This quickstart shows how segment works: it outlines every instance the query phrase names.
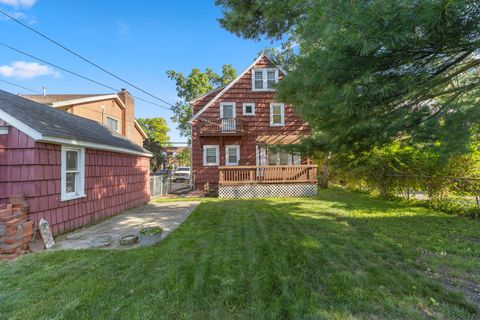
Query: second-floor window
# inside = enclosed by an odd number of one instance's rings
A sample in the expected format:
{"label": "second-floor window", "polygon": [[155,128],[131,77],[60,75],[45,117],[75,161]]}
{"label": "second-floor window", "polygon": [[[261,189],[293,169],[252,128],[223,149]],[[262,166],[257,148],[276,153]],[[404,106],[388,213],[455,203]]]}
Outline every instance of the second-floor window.
{"label": "second-floor window", "polygon": [[111,117],[108,117],[107,115],[107,126],[111,129],[115,131],[118,131],[118,120]]}
{"label": "second-floor window", "polygon": [[224,102],[220,104],[220,118],[225,119],[231,119],[236,117],[235,106],[237,105],[233,102]]}
{"label": "second-floor window", "polygon": [[255,103],[243,103],[243,115],[255,115]]}
{"label": "second-floor window", "polygon": [[252,85],[253,91],[275,91],[275,84],[278,83],[278,69],[274,68],[262,68],[260,69],[253,69],[252,76]]}
{"label": "second-floor window", "polygon": [[283,103],[271,103],[270,106],[270,125],[273,126],[284,126],[285,120],[285,108]]}

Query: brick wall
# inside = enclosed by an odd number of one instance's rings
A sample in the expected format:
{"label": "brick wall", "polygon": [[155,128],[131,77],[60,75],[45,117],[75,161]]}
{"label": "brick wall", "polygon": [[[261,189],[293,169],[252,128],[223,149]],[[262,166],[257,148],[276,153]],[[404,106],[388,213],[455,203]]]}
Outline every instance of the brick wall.
{"label": "brick wall", "polygon": [[[285,105],[285,125],[280,127],[276,126],[270,126],[270,103],[283,101],[275,101],[275,92],[252,92],[252,72],[250,70],[241,78],[211,106],[202,113],[201,118],[220,119],[220,102],[236,102],[236,118],[243,120],[245,132],[244,136],[234,137],[200,137],[198,130],[199,120],[194,121],[192,125],[192,171],[197,189],[203,188],[203,184],[207,182],[214,185],[218,183],[218,167],[203,167],[203,145],[220,145],[220,165],[225,165],[225,146],[231,144],[240,144],[240,165],[256,165],[256,145],[261,137],[272,136],[300,136],[310,134],[310,127],[298,115],[292,106]],[[193,103],[194,113],[196,113],[219,93],[215,92]],[[243,116],[243,103],[255,102],[255,116]],[[269,59],[264,57],[253,68],[275,67]],[[279,69],[279,80],[284,76]]]}
{"label": "brick wall", "polygon": [[[0,135],[0,204],[7,203],[9,195],[24,194],[29,204],[29,216],[36,226],[42,217],[50,223],[54,234],[59,234],[108,217],[124,210],[138,206],[149,201],[149,158],[91,149],[85,149],[85,187],[86,197],[68,201],[60,201],[60,168],[61,146],[52,144],[38,143],[14,127],[10,127],[9,135]],[[0,120],[0,126],[6,124]]]}
{"label": "brick wall", "polygon": [[60,109],[73,114],[105,124],[107,123],[107,116],[111,117],[118,120],[118,132],[121,134],[130,138],[130,137],[126,135],[125,125],[125,121],[131,122],[131,125],[133,125],[133,119],[125,119],[125,112],[115,99],[109,99],[108,100],[91,102],[70,106],[62,107],[58,109]]}

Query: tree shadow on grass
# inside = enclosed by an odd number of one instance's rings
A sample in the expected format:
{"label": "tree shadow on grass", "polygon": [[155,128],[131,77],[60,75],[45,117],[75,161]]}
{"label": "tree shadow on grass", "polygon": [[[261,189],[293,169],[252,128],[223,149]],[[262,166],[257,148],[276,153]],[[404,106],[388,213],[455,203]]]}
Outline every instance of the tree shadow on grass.
{"label": "tree shadow on grass", "polygon": [[[185,222],[165,240],[153,247],[121,252],[105,251],[58,252],[20,260],[11,270],[0,273],[0,280],[9,290],[20,289],[5,297],[1,310],[6,316],[15,314],[15,302],[23,304],[22,310],[34,310],[36,316],[52,316],[60,314],[67,318],[166,318],[225,319],[229,318],[260,319],[400,318],[416,319],[427,318],[475,318],[477,310],[462,295],[445,289],[440,282],[427,273],[422,254],[424,250],[435,253],[444,250],[448,256],[434,255],[428,258],[429,263],[447,264],[452,255],[467,256],[469,244],[452,239],[452,234],[478,234],[478,226],[465,219],[429,212],[411,212],[411,208],[394,203],[369,198],[364,195],[333,192],[320,195],[319,199],[275,199],[223,200],[200,204]],[[64,309],[70,300],[78,301],[74,307]],[[39,291],[43,298],[38,302]]]}
{"label": "tree shadow on grass", "polygon": [[[233,227],[239,232],[247,225],[255,230],[253,245],[248,247],[246,237],[235,237],[235,244],[259,259],[245,259],[248,263],[237,270],[242,275],[250,263],[261,260],[252,270],[270,269],[271,273],[264,274],[270,281],[266,286],[272,289],[264,291],[286,298],[281,305],[290,306],[300,302],[307,314],[311,315],[323,308],[329,308],[330,316],[337,313],[348,315],[376,315],[414,317],[443,314],[448,317],[470,316],[476,309],[459,294],[442,288],[439,282],[425,275],[425,265],[419,260],[422,250],[436,251],[440,248],[456,250],[459,255],[463,251],[444,237],[456,228],[465,227],[465,220],[453,225],[448,216],[434,213],[427,215],[405,215],[387,216],[384,211],[399,210],[411,211],[413,209],[393,202],[383,203],[379,200],[365,199],[363,194],[349,199],[319,200],[320,206],[311,205],[311,200],[233,200],[218,204],[217,211],[208,213],[222,215],[226,212],[239,223],[230,222],[230,228],[220,231],[222,243],[228,247],[230,242],[224,235],[231,235]],[[289,317],[300,316],[287,307],[284,311]],[[265,309],[271,309],[272,298],[265,298]],[[347,214],[352,210],[356,212],[373,212],[359,216]],[[244,231],[252,238],[252,231]],[[342,209],[332,213],[331,208]],[[281,288],[290,288],[287,294]],[[208,230],[203,226],[198,226],[200,230]],[[256,271],[250,275],[255,278]]]}

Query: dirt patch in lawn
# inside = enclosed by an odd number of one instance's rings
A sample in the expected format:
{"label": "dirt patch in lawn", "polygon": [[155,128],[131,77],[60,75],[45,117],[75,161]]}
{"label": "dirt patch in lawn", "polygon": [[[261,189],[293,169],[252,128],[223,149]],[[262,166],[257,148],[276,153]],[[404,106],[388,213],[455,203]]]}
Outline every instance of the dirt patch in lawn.
{"label": "dirt patch in lawn", "polygon": [[[444,266],[443,266],[434,271],[427,267],[425,273],[431,277],[436,279],[446,290],[454,292],[458,292],[462,294],[465,298],[475,306],[477,310],[480,310],[480,285],[474,281],[463,277],[454,276],[453,271]],[[428,265],[425,260],[428,257],[443,255],[447,255],[444,252],[436,253],[431,252],[426,250],[422,252],[422,257],[424,261],[425,265],[429,266]],[[474,275],[473,279],[474,278],[480,278],[480,275]]]}

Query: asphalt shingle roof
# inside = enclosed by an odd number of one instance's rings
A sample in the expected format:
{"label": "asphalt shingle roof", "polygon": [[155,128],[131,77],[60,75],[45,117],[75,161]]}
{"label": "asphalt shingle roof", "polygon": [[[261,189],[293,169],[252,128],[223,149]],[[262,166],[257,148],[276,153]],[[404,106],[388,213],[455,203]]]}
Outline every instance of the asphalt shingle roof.
{"label": "asphalt shingle roof", "polygon": [[58,138],[69,139],[86,142],[101,144],[113,147],[126,149],[131,151],[143,153],[150,153],[149,151],[124,137],[103,125],[95,121],[84,118],[38,103],[32,101],[10,93],[0,90],[0,110],[10,115],[44,136]]}
{"label": "asphalt shingle roof", "polygon": [[33,101],[36,102],[44,104],[50,104],[50,105],[55,102],[64,101],[83,98],[96,97],[104,95],[110,95],[108,94],[64,94],[42,95],[22,95],[24,94],[20,95],[20,96]]}

